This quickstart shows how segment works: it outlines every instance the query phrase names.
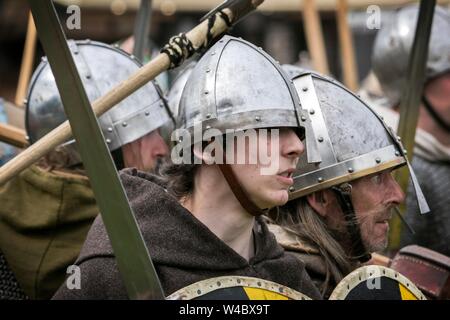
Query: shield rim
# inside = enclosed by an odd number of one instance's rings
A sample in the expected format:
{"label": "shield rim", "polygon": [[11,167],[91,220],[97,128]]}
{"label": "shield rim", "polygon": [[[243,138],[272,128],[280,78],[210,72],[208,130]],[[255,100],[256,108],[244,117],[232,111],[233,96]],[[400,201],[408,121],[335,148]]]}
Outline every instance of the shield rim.
{"label": "shield rim", "polygon": [[[406,277],[400,273],[392,269],[383,266],[375,265],[370,265],[366,266],[363,266],[355,270],[342,279],[339,283],[335,288],[329,298],[329,300],[344,300],[353,289],[361,283],[366,281],[369,279],[373,279],[380,276],[381,272],[383,276],[389,278],[396,281],[404,286],[419,300],[427,300],[425,296],[417,287],[413,282]],[[377,270],[381,271],[380,273],[376,272],[373,272],[373,270]]]}
{"label": "shield rim", "polygon": [[202,296],[219,289],[238,287],[245,287],[263,289],[282,295],[293,300],[312,300],[310,297],[293,289],[268,280],[258,278],[241,276],[221,276],[199,281],[178,290],[166,297],[166,300],[191,300]]}

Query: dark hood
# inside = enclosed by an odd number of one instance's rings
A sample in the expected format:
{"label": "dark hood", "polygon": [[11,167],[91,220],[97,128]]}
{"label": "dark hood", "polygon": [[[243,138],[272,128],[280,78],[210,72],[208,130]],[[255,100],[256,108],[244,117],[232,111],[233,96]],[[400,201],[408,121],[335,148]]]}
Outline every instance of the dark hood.
{"label": "dark hood", "polygon": [[[133,169],[125,169],[119,174],[137,221],[142,233],[152,259],[154,263],[174,267],[179,267],[193,269],[204,269],[227,270],[241,268],[267,260],[280,258],[283,254],[283,250],[277,243],[274,237],[268,230],[265,224],[258,219],[255,236],[257,250],[255,256],[248,262],[233,250],[225,244],[187,210],[170,194],[165,190],[162,180],[157,176]],[[95,237],[89,237],[80,255],[79,262],[94,255],[114,254],[100,215],[93,224],[90,234],[95,234]],[[195,248],[195,255],[191,254]]]}
{"label": "dark hood", "polygon": [[[170,294],[177,290],[199,281],[221,276],[245,276],[265,279],[284,285],[314,298],[321,297],[305,271],[304,265],[293,256],[285,254],[263,221],[258,218],[254,229],[256,249],[255,257],[247,261],[217,237],[165,190],[161,179],[156,176],[128,168],[120,174],[132,208],[165,293]],[[55,296],[56,299],[127,299],[126,290],[120,276],[109,240],[101,216],[98,216],[89,233],[77,263],[81,269],[81,290],[69,290],[63,285]]]}

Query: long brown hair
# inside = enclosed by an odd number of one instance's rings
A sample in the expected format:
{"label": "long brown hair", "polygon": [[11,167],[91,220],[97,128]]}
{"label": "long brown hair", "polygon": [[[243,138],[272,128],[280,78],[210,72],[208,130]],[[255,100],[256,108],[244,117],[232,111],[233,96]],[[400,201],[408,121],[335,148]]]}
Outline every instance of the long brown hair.
{"label": "long brown hair", "polygon": [[324,261],[326,269],[326,278],[321,289],[323,295],[327,290],[330,285],[334,286],[342,280],[344,276],[351,272],[355,267],[343,248],[338,241],[335,232],[329,228],[320,215],[316,213],[312,207],[308,203],[305,197],[290,201],[287,205],[281,207],[277,214],[271,217],[276,223],[286,230],[296,235],[301,241],[317,250],[320,254]]}

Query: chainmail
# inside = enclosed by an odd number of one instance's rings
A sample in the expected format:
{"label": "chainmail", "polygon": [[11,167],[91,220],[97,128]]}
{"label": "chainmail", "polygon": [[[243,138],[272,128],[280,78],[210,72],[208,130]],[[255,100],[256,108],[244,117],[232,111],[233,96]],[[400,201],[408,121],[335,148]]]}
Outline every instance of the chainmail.
{"label": "chainmail", "polygon": [[20,287],[16,280],[14,275],[9,267],[3,254],[0,251],[0,300],[22,300],[27,298],[25,294]]}
{"label": "chainmail", "polygon": [[450,257],[450,162],[435,162],[429,161],[415,154],[412,165],[431,210],[429,214],[420,215],[414,193],[411,185],[409,186],[407,200],[407,209],[406,220],[417,234],[413,235],[404,227],[401,242],[402,246],[413,244],[420,245],[441,253]]}

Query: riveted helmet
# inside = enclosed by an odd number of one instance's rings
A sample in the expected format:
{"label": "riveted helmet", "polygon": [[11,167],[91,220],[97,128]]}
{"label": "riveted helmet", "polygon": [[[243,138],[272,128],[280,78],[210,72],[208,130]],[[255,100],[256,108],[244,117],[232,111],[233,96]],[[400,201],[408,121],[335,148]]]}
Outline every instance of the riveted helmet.
{"label": "riveted helmet", "polygon": [[[309,110],[312,127],[317,140],[319,152],[322,162],[309,165],[305,157],[301,156],[294,177],[294,184],[290,190],[290,199],[298,198],[325,189],[335,190],[342,209],[349,221],[353,221],[355,213],[353,207],[351,197],[351,181],[390,169],[394,169],[403,166],[408,166],[411,178],[417,197],[421,214],[429,211],[428,205],[425,199],[399,139],[377,114],[366,104],[342,85],[333,79],[309,72],[305,73],[300,70],[298,75],[293,78],[294,84],[303,107]],[[351,224],[349,228],[349,233],[357,238],[351,240],[357,249],[355,255],[363,260],[367,259],[368,255],[362,243],[358,225]]]}
{"label": "riveted helmet", "polygon": [[[306,131],[307,162],[315,162],[319,161],[316,142],[312,134],[308,114],[303,110],[292,82],[282,69],[278,63],[261,49],[244,40],[229,36],[225,36],[207,51],[193,69],[181,97],[178,124],[179,128],[190,132],[195,139],[191,139],[192,144],[200,143],[203,135],[195,135],[196,128],[207,129],[214,128],[225,134],[227,130],[242,131],[249,129],[290,127]],[[245,191],[240,190],[235,177],[230,177],[230,171],[227,165],[219,166],[236,196],[243,206],[251,213],[262,214],[256,209],[249,208],[248,201],[241,196]]]}
{"label": "riveted helmet", "polygon": [[[419,9],[418,5],[411,5],[400,9],[394,13],[393,18],[388,21],[378,32],[374,44],[372,62],[374,72],[378,79],[384,92],[392,105],[399,104],[402,87],[405,82],[408,68],[408,62],[414,39]],[[435,9],[430,37],[427,62],[426,63],[426,81],[450,71],[450,35],[450,13],[440,6],[436,6]]]}
{"label": "riveted helmet", "polygon": [[[97,119],[110,151],[115,150],[128,143],[132,142],[157,129],[167,122],[171,120],[170,112],[157,86],[150,82],[132,94]],[[133,57],[117,47],[90,40],[80,41],[69,40],[68,44],[88,97],[91,102],[101,97],[115,86],[130,76],[140,68],[141,64]],[[31,143],[37,141],[67,119],[50,65],[44,57],[34,73],[30,83],[26,104],[26,131]],[[72,144],[73,140],[66,144]]]}

